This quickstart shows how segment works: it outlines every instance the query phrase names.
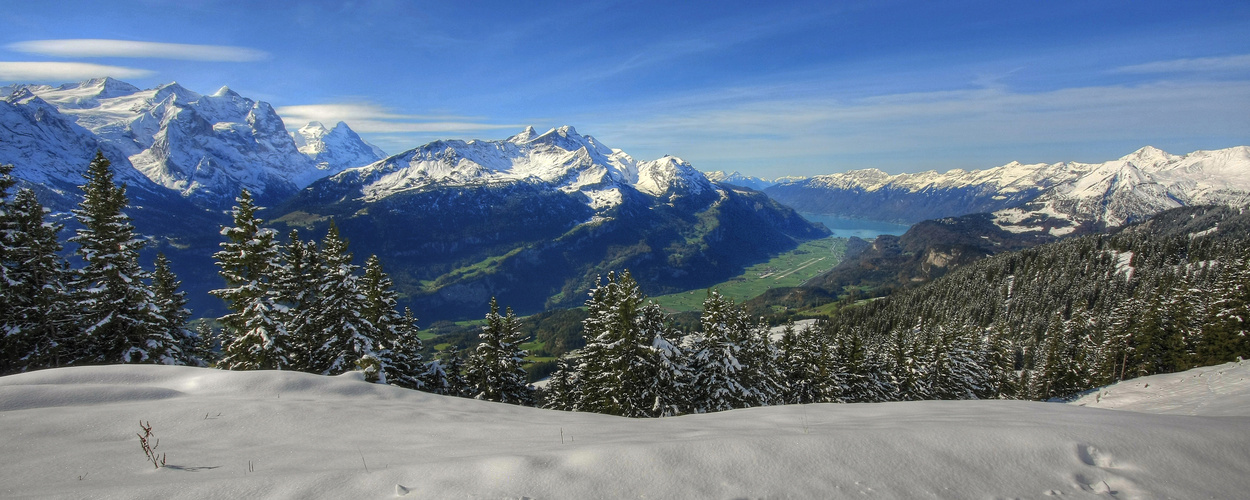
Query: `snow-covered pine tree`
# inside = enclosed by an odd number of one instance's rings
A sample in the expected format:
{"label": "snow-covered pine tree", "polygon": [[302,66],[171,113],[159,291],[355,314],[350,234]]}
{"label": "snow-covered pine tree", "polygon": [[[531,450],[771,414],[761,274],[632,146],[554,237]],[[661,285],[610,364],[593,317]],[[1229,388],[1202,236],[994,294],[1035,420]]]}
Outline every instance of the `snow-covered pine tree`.
{"label": "snow-covered pine tree", "polygon": [[272,230],[261,227],[263,221],[255,217],[255,208],[250,192],[243,190],[233,211],[234,227],[223,227],[220,233],[228,239],[214,255],[221,276],[225,279],[227,287],[209,292],[225,300],[231,312],[218,320],[223,324],[223,355],[217,366],[231,370],[289,369],[289,348],[287,334],[282,318],[287,309],[275,302],[276,292],[271,281],[276,268],[278,250]]}
{"label": "snow-covered pine tree", "polygon": [[423,379],[424,390],[432,393],[444,395],[462,397],[466,395],[469,386],[464,374],[464,360],[456,346],[451,346],[440,353],[439,358],[425,364],[426,372]]}
{"label": "snow-covered pine tree", "polygon": [[710,290],[703,304],[701,319],[701,332],[693,338],[692,370],[695,376],[692,386],[692,411],[697,412],[713,412],[758,405],[762,397],[741,382],[744,378],[743,371],[750,368],[739,361],[743,347],[737,342],[745,335],[740,330],[743,326],[739,320],[739,312],[732,301],[715,290]]}
{"label": "snow-covered pine tree", "polygon": [[[892,389],[885,382],[885,369],[882,363],[869,351],[862,338],[856,331],[845,337],[838,347],[838,362],[842,373],[833,380],[841,384],[835,388],[840,394],[839,401],[848,403],[859,402],[880,402],[889,400]],[[821,393],[829,393],[827,389]]]}
{"label": "snow-covered pine tree", "polygon": [[551,375],[543,393],[542,408],[565,411],[572,411],[575,407],[580,396],[577,378],[577,365],[566,356],[557,360],[556,369]]}
{"label": "snow-covered pine tree", "polygon": [[1200,362],[1217,363],[1250,354],[1250,259],[1245,254],[1239,255],[1234,251],[1228,252],[1225,263],[1221,266],[1221,272],[1215,281],[1216,299],[1212,301],[1211,310],[1212,321],[1204,325],[1203,338],[1197,349]]}
{"label": "snow-covered pine tree", "polygon": [[957,400],[986,398],[992,391],[992,372],[989,368],[989,363],[983,358],[984,348],[980,342],[978,330],[968,324],[961,327],[940,328],[939,347],[935,347],[933,352],[934,367],[930,374],[933,399]]}
{"label": "snow-covered pine tree", "polygon": [[138,253],[145,245],[145,241],[135,235],[129,217],[122,212],[128,205],[124,186],[115,185],[110,162],[98,151],[85,173],[86,184],[80,186],[85,196],[73,213],[82,226],[70,240],[78,245],[76,253],[84,263],[72,286],[77,291],[76,310],[80,313],[82,329],[74,356],[76,364],[162,362],[168,350],[176,343],[161,327],[151,288],[146,283],[148,275],[138,264]]}
{"label": "snow-covered pine tree", "polygon": [[504,315],[500,315],[497,301],[492,298],[489,312],[486,316],[486,324],[479,335],[481,342],[469,356],[466,365],[466,377],[469,395],[476,399],[522,405],[530,404],[532,400],[523,364],[526,352],[519,347],[522,342],[519,321],[509,307]]}
{"label": "snow-covered pine tree", "polygon": [[189,352],[191,357],[205,363],[205,366],[214,366],[219,356],[220,336],[213,328],[207,320],[203,320],[198,322],[194,329],[195,333],[194,341]]}
{"label": "snow-covered pine tree", "polygon": [[276,302],[286,308],[281,318],[287,334],[288,356],[290,369],[308,372],[316,372],[313,367],[315,352],[320,346],[319,338],[324,328],[316,324],[319,295],[319,278],[323,273],[317,246],[314,241],[301,241],[298,230],[292,230],[289,234],[288,243],[281,246],[277,265],[272,280]]}
{"label": "snow-covered pine tree", "polygon": [[377,255],[371,255],[366,262],[363,276],[360,281],[360,288],[364,296],[363,318],[377,331],[379,346],[377,356],[382,365],[381,382],[413,389],[422,389],[424,385],[425,366],[420,353],[422,346],[411,310],[406,308],[402,315],[397,310],[397,295],[392,281],[382,268]]}
{"label": "snow-covered pine tree", "polygon": [[365,359],[377,359],[378,331],[362,314],[366,306],[365,297],[359,286],[357,273],[358,267],[352,264],[352,256],[348,249],[348,243],[342,239],[336,224],[332,221],[320,248],[321,273],[318,277],[317,297],[312,312],[313,316],[311,323],[321,329],[315,338],[311,372],[329,375],[340,374],[354,369],[356,362]]}
{"label": "snow-covered pine tree", "polygon": [[[11,257],[9,257],[10,239],[13,228],[9,211],[8,190],[12,188],[17,181],[10,175],[14,165],[0,164],[0,354],[8,352],[7,341],[7,329],[9,324],[14,321],[10,316],[13,310],[10,304],[10,277]],[[8,373],[7,364],[9,358],[0,359],[0,373]]]}
{"label": "snow-covered pine tree", "polygon": [[645,360],[650,364],[644,371],[650,375],[642,381],[647,384],[644,392],[646,399],[652,402],[647,415],[658,417],[673,416],[688,412],[690,395],[691,377],[685,352],[672,339],[678,334],[667,322],[659,305],[650,302],[642,308],[639,323],[644,338],[651,337],[650,349],[652,353]]}
{"label": "snow-covered pine tree", "polygon": [[[70,272],[66,261],[59,254],[62,248],[57,238],[61,225],[44,221],[46,212],[32,190],[21,189],[3,213],[5,231],[0,236],[4,249],[6,274],[0,285],[0,293],[4,298],[0,315],[0,338],[2,342],[0,373],[11,373],[61,365],[68,360],[64,359],[65,351],[76,337],[77,327],[71,307],[73,297],[69,289]],[[2,181],[0,182],[0,198],[4,197]]]}
{"label": "snow-covered pine tree", "polygon": [[741,348],[737,359],[746,368],[740,372],[740,382],[755,397],[747,402],[748,406],[758,406],[776,404],[781,399],[783,391],[782,378],[777,361],[779,353],[770,338],[770,328],[759,318],[752,318],[743,306],[737,306],[732,308],[736,316],[737,326],[733,330],[738,336],[735,340]]}
{"label": "snow-covered pine tree", "polygon": [[[677,365],[666,363],[660,348],[674,348],[665,338],[668,329],[658,305],[644,305],[645,297],[628,271],[608,273],[607,281],[591,291],[587,302],[588,316],[583,322],[583,331],[587,344],[581,349],[577,367],[577,377],[580,395],[573,409],[585,411],[633,417],[643,417],[674,413],[680,405],[676,392],[682,387],[679,374],[670,372]],[[661,347],[656,347],[657,338]],[[670,356],[678,351],[669,351]]]}
{"label": "snow-covered pine tree", "polygon": [[161,320],[161,328],[174,342],[162,363],[169,364],[181,364],[204,367],[208,365],[208,360],[200,358],[198,351],[203,350],[199,346],[202,342],[196,333],[187,328],[187,323],[192,313],[187,307],[186,293],[178,290],[181,284],[170,268],[170,262],[162,252],[157,254],[152,274],[152,286],[154,294],[154,303]]}

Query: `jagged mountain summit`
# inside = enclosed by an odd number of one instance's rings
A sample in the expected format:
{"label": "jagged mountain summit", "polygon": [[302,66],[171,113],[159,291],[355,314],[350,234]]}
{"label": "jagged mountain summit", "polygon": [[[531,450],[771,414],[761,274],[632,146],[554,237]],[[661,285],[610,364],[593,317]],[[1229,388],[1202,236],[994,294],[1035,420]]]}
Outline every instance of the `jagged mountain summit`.
{"label": "jagged mountain summit", "polygon": [[338,172],[348,168],[370,164],[387,157],[383,150],[365,141],[344,123],[340,121],[331,129],[326,129],[322,123],[313,121],[291,134],[294,141],[300,152],[317,162],[319,171]]}
{"label": "jagged mountain summit", "polygon": [[1071,164],[1080,175],[1056,184],[1028,202],[1016,207],[995,211],[993,217],[995,225],[1014,233],[1044,231],[1056,237],[1076,232],[1090,232],[1137,222],[1156,214],[1177,207],[1209,204],[1239,206],[1250,204],[1250,147],[1243,146],[1211,151],[1198,151],[1184,155],[1175,155],[1147,146],[1119,159],[1099,164]]}
{"label": "jagged mountain summit", "polygon": [[374,201],[402,193],[450,187],[484,186],[517,183],[546,186],[567,193],[578,193],[591,208],[597,210],[614,207],[623,202],[624,188],[657,197],[689,195],[695,196],[713,191],[711,182],[682,159],[668,156],[652,161],[637,161],[622,151],[606,147],[591,136],[580,135],[572,126],[564,126],[539,134],[531,127],[505,140],[437,141],[405,152],[367,166],[349,169],[332,177],[329,181],[358,189],[365,200]]}
{"label": "jagged mountain summit", "polygon": [[[1016,162],[989,169],[968,171],[956,169],[941,173],[934,171],[893,175],[875,169],[857,170],[844,173],[779,181],[778,185],[765,189],[770,196],[801,211],[868,219],[912,223],[922,220],[1007,210],[1029,202],[1028,207],[1003,212],[999,219],[1006,225],[1018,225],[1030,218],[1039,219],[1049,210],[1088,225],[1119,226],[1176,206],[1208,203],[1231,204],[1245,203],[1250,189],[1250,163],[1244,146],[1214,151],[1200,151],[1185,155],[1172,155],[1148,146],[1117,160],[1094,164],[1074,162],[1023,164]],[[1022,228],[1043,226],[1026,223]]]}
{"label": "jagged mountain summit", "polygon": [[[0,88],[0,93],[10,105],[32,107],[48,105],[93,137],[68,145],[74,149],[71,159],[95,154],[91,146],[104,151],[119,172],[132,168],[157,185],[199,204],[215,208],[227,207],[244,187],[264,200],[279,201],[317,179],[355,165],[359,150],[370,150],[370,146],[343,125],[332,142],[323,141],[315,155],[303,155],[281,119],[268,103],[248,99],[224,86],[213,94],[199,94],[173,82],[146,91],[109,77],[56,86],[40,85],[18,85]],[[43,148],[66,148],[64,142],[48,146],[45,141],[0,149],[0,162],[14,164],[22,171],[39,171],[73,183],[80,182],[80,175],[65,176],[53,165],[29,160],[49,154]],[[47,110],[24,113],[30,116],[22,126],[38,127]],[[62,138],[74,135],[54,134]],[[367,159],[376,161],[378,154]]]}
{"label": "jagged mountain summit", "polygon": [[277,224],[321,232],[333,218],[345,237],[379,255],[418,314],[427,319],[455,319],[477,317],[492,296],[524,313],[582,304],[585,292],[606,272],[629,268],[650,295],[705,287],[738,273],[743,266],[828,233],[760,192],[714,183],[684,160],[670,156],[642,162],[566,125],[540,134],[531,127],[505,140],[440,140],[315,182],[270,214]]}
{"label": "jagged mountain summit", "polygon": [[97,151],[101,151],[108,157],[118,159],[114,162],[117,181],[127,183],[130,197],[145,200],[167,196],[166,190],[149,179],[131,166],[125,154],[110,142],[102,140],[90,131],[79,125],[73,117],[62,113],[55,107],[25,88],[19,88],[0,96],[0,164],[11,164],[15,167],[13,175],[23,186],[34,189],[46,205],[56,210],[66,211],[75,205],[86,167]]}

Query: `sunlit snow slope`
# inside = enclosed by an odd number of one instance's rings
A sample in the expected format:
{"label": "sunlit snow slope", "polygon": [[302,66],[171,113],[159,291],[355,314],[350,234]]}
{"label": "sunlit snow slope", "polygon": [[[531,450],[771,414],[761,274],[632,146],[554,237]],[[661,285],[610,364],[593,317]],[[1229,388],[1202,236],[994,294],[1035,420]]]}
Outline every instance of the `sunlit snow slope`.
{"label": "sunlit snow slope", "polygon": [[[590,414],[556,412],[434,395],[361,382],[352,376],[329,377],[287,372],[233,372],[165,366],[111,366],[58,369],[0,378],[0,445],[6,458],[0,465],[0,497],[121,498],[580,498],[1039,498],[1051,495],[1078,498],[1240,498],[1250,493],[1250,417],[1226,404],[1215,417],[1100,410],[1064,404],[1000,401],[971,401],[769,407],[654,420],[635,420]],[[145,461],[136,435],[140,420],[150,423],[168,465],[158,471]],[[1247,400],[1244,390],[1220,398]]]}
{"label": "sunlit snow slope", "polygon": [[1156,375],[1127,380],[1086,394],[1072,403],[1081,406],[1162,414],[1212,416],[1250,416],[1250,362],[1242,361],[1214,366],[1198,368],[1178,373]]}

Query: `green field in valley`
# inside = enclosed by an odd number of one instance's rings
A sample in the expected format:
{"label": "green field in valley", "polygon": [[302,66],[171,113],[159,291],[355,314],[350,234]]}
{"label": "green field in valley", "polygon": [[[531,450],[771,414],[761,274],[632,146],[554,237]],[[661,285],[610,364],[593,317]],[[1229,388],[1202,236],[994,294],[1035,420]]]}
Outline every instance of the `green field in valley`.
{"label": "green field in valley", "polygon": [[[740,302],[756,297],[771,288],[799,286],[808,280],[831,269],[841,261],[845,253],[847,239],[830,237],[804,243],[794,250],[777,256],[767,262],[752,266],[740,275],[713,287],[726,296]],[[651,298],[670,312],[699,311],[706,296],[706,290],[694,290]]]}

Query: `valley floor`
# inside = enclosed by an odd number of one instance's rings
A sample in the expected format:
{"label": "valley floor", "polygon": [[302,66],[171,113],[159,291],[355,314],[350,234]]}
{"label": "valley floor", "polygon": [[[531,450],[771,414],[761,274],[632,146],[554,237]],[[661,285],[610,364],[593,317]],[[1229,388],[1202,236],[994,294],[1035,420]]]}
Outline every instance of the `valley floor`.
{"label": "valley floor", "polygon": [[[550,411],[440,396],[362,382],[353,374],[333,378],[287,372],[230,372],[196,368],[134,365],[56,369],[0,378],[0,497],[109,498],[1041,498],[1245,498],[1250,490],[1250,363],[1232,363],[1183,373],[1144,378],[1107,387],[1072,404],[1007,401],[970,401],[784,406],[650,420]],[[159,470],[144,460],[137,435],[140,420],[149,422],[169,465]]]}

